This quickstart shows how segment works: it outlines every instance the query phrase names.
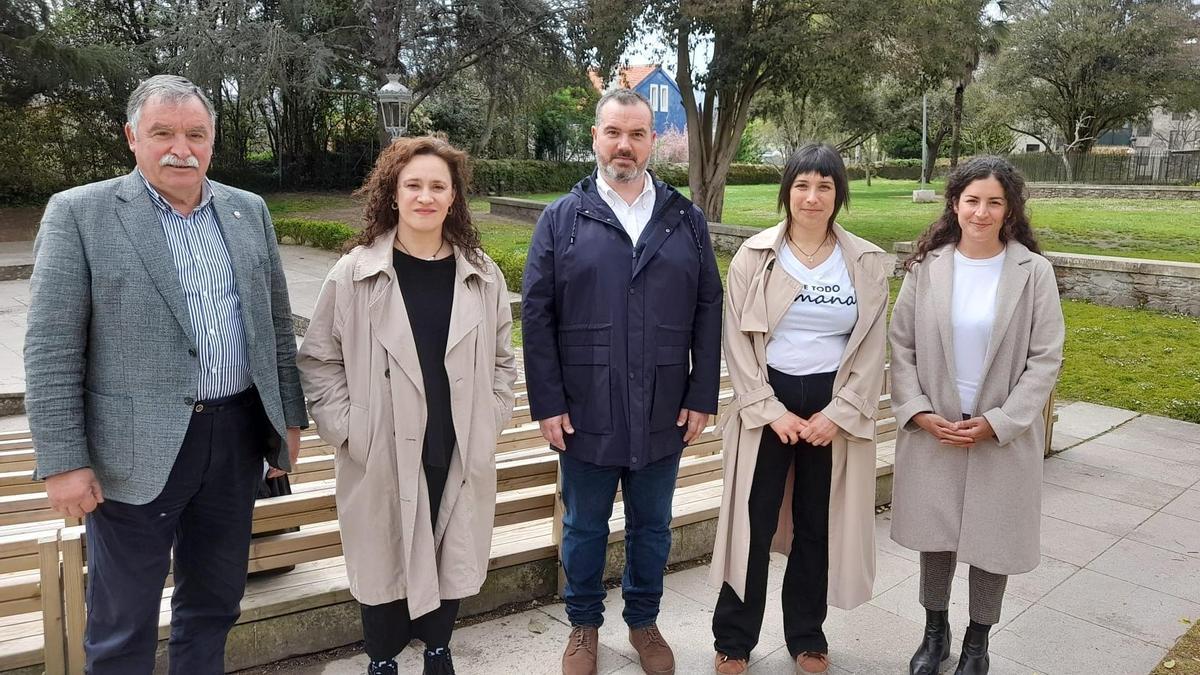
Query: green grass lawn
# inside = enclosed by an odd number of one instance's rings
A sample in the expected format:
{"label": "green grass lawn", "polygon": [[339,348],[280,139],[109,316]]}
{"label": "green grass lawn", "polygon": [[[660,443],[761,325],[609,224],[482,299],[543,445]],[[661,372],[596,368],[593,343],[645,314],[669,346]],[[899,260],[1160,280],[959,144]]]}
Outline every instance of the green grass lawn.
{"label": "green grass lawn", "polygon": [[[1200,200],[1056,199],[1035,199],[1030,202],[1029,211],[1043,249],[1052,251],[1200,262]],[[851,181],[850,208],[838,220],[849,229],[889,251],[895,242],[915,239],[941,212],[942,204],[913,204],[910,193],[916,186],[914,182],[876,179],[868,189],[864,181]],[[767,227],[781,220],[776,210],[779,186],[773,185],[728,186],[722,222],[732,225]],[[532,194],[521,197],[547,202],[557,198],[558,194]],[[936,183],[932,186],[940,191],[944,185]]]}
{"label": "green grass lawn", "polygon": [[[1077,301],[1063,301],[1067,332],[1064,370],[1057,388],[1060,400],[1082,400],[1200,423],[1200,319],[1139,310],[1104,307]],[[1095,242],[1071,248],[1054,243],[1042,219],[1051,220],[1056,211],[1064,224],[1052,233],[1063,241],[1090,231],[1103,242],[1123,242],[1141,247],[1138,251],[1120,250],[1120,254],[1200,261],[1200,202],[1111,200],[1038,200],[1033,203],[1035,223],[1042,224],[1046,249],[1100,252]],[[908,239],[921,229],[923,220],[933,218],[940,206],[911,204],[911,183],[878,180],[870,191],[858,182],[852,189],[853,209],[843,222],[858,232],[873,232],[877,243]],[[488,217],[481,200],[471,200],[477,223],[489,250],[500,249],[524,256],[532,234],[532,226]],[[731,189],[726,213],[752,213],[757,220],[737,222],[765,226],[774,223],[772,186],[737,186]],[[270,195],[267,200],[275,216],[334,210],[348,205],[348,198],[334,195]],[[724,279],[730,257],[722,254],[717,259]],[[514,342],[520,346],[521,335],[519,321],[514,326]],[[539,195],[546,202],[557,195]],[[893,281],[893,299],[900,284]]]}
{"label": "green grass lawn", "polygon": [[1065,301],[1063,305],[1067,329],[1063,371],[1058,387],[1058,396],[1063,399],[1087,401],[1200,423],[1200,319],[1150,311],[1107,307],[1080,301]]}

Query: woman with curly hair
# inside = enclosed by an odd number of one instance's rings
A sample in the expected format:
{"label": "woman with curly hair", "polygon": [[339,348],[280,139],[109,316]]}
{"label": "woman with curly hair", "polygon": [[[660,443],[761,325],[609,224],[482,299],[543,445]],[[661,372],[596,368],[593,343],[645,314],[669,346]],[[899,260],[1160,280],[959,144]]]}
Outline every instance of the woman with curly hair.
{"label": "woman with curly hair", "polygon": [[969,624],[955,675],[981,675],[988,672],[988,633],[998,621],[1008,575],[1031,571],[1040,562],[1040,493],[1045,431],[1042,415],[1061,368],[1065,325],[1053,267],[1040,253],[1025,208],[1024,180],[1013,166],[999,157],[978,157],[957,168],[947,180],[944,214],[920,237],[895,305],[890,332],[891,347],[892,405],[897,425],[891,536],[897,543],[920,553],[920,600],[927,618],[923,640],[910,662],[910,674],[933,675],[950,656],[949,599],[956,562],[969,564]]}
{"label": "woman with curly hair", "polygon": [[397,673],[396,655],[415,638],[424,642],[425,674],[454,673],[448,645],[461,598],[477,593],[487,573],[493,526],[496,478],[494,454],[498,434],[511,416],[516,372],[511,340],[511,314],[505,281],[497,265],[483,253],[467,204],[468,156],[439,138],[399,138],[383,151],[359,195],[366,196],[365,227],[327,276],[297,359],[306,394],[321,437],[335,449],[336,503],[351,593],[360,603],[369,675]]}

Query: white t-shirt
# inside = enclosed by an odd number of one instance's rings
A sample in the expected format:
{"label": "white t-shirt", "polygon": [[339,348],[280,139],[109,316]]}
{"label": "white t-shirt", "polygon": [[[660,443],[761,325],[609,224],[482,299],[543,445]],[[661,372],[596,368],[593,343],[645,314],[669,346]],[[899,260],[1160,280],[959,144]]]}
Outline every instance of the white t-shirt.
{"label": "white t-shirt", "polygon": [[599,195],[612,210],[629,236],[633,245],[637,245],[641,234],[652,216],[656,197],[653,182],[648,173],[644,173],[644,182],[642,191],[632,204],[627,203],[603,177],[601,173],[597,172],[597,186]]}
{"label": "white t-shirt", "polygon": [[835,245],[834,250],[826,261],[811,270],[804,266],[784,241],[778,253],[778,262],[786,272],[801,282],[803,286],[774,331],[766,347],[767,364],[778,371],[796,376],[837,371],[840,366],[845,348],[858,317],[856,294],[839,245]]}
{"label": "white t-shirt", "polygon": [[1004,251],[993,257],[985,259],[970,259],[955,249],[951,317],[957,386],[963,414],[974,415],[979,385],[983,375],[982,370],[989,344],[995,317],[996,296],[1005,257]]}

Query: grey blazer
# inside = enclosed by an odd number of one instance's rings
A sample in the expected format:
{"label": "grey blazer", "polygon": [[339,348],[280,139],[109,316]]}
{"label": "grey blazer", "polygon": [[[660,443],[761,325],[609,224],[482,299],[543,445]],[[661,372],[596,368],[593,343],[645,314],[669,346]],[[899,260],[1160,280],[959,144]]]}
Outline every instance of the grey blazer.
{"label": "grey blazer", "polygon": [[[35,257],[24,355],[27,381],[26,405],[36,454],[35,477],[40,478],[83,467],[93,467],[106,498],[141,505],[154,499],[164,487],[188,427],[197,386],[196,347],[184,295],[159,217],[139,175],[131,175],[78,187],[53,195],[46,208],[34,246]],[[213,199],[240,295],[251,373],[274,431],[264,436],[264,453],[271,465],[290,470],[285,439],[287,426],[306,426],[307,415],[295,360],[296,347],[288,295],[273,228],[265,203],[256,195],[212,182]]]}

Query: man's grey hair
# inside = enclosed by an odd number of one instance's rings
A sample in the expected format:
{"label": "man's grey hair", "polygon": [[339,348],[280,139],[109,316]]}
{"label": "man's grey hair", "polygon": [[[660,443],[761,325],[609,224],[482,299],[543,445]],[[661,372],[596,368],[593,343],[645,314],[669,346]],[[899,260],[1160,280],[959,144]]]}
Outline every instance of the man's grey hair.
{"label": "man's grey hair", "polygon": [[127,120],[135,135],[142,108],[149,100],[157,100],[179,104],[191,97],[198,98],[205,108],[214,128],[216,124],[216,112],[214,106],[201,89],[184,77],[164,74],[151,77],[141,82],[131,95],[127,104]]}
{"label": "man's grey hair", "polygon": [[635,105],[639,104],[644,105],[651,114],[651,118],[653,121],[653,110],[647,97],[640,93],[634,90],[626,88],[617,88],[603,94],[597,103],[595,110],[595,125],[599,127],[601,111],[604,106],[610,102],[615,102],[622,105]]}

